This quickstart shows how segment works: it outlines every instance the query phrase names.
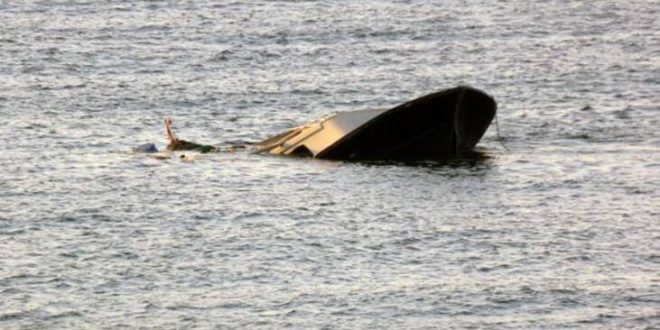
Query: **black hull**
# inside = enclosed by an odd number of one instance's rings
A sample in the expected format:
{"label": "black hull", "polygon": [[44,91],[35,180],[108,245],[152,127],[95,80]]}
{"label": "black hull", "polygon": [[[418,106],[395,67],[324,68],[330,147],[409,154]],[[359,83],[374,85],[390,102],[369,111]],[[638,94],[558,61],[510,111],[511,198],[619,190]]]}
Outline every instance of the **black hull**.
{"label": "black hull", "polygon": [[461,86],[421,97],[391,109],[366,123],[342,138],[318,154],[315,158],[341,160],[436,160],[458,155],[472,150],[487,130],[495,114],[497,106],[493,98],[474,88]]}

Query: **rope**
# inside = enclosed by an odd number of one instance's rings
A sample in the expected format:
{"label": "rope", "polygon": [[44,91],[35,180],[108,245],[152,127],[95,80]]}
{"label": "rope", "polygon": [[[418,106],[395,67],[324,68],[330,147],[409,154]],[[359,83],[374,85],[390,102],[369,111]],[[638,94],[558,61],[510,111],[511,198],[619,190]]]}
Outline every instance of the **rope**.
{"label": "rope", "polygon": [[496,111],[495,116],[496,132],[497,136],[497,140],[507,152],[511,150],[503,143],[503,139],[500,134],[499,124],[497,112]]}

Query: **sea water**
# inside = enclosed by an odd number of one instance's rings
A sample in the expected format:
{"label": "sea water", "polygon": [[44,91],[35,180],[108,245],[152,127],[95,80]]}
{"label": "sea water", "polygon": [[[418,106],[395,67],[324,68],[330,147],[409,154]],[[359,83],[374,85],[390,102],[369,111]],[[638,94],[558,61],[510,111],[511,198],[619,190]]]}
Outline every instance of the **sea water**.
{"label": "sea water", "polygon": [[[657,1],[585,1],[563,0],[537,1],[418,0],[398,1],[0,1],[0,230],[0,329],[108,328],[199,329],[295,328],[300,329],[558,329],[650,329],[660,327],[660,6]],[[162,119],[173,117],[175,133],[187,140],[220,145],[255,142],[322,115],[340,111],[392,106],[425,94],[463,84],[484,90],[498,101],[498,117],[477,147],[485,159],[434,164],[362,164],[256,155],[247,151],[198,155],[187,153],[158,157],[131,151],[140,144],[153,143],[161,150],[167,143]]]}

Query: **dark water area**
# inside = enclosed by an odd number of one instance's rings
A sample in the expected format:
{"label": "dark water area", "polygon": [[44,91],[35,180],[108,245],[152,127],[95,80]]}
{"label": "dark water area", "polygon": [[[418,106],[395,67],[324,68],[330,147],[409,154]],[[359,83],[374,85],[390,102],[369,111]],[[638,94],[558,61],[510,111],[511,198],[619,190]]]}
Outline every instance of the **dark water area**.
{"label": "dark water area", "polygon": [[[85,328],[222,329],[226,328],[399,329],[656,329],[660,327],[660,186],[660,6],[657,1],[426,1],[0,1],[0,190],[0,329]],[[171,115],[177,133],[184,139],[221,145],[237,142],[254,142],[321,115],[348,110],[393,106],[416,97],[463,83],[489,92],[498,102],[499,137],[494,123],[477,147],[484,157],[438,164],[348,163],[255,155],[248,152],[174,155],[163,160],[130,151],[139,144],[153,142],[162,150],[166,143],[162,119]]]}

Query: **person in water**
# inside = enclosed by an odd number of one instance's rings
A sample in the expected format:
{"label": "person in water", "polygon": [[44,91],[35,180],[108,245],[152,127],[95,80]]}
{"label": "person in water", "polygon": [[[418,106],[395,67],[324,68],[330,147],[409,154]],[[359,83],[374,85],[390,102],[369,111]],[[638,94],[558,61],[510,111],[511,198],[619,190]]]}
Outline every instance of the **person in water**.
{"label": "person in water", "polygon": [[172,126],[172,120],[169,118],[165,118],[165,126],[169,141],[169,143],[167,146],[167,150],[174,151],[197,151],[203,153],[213,152],[219,150],[214,146],[208,145],[204,145],[179,139],[173,134],[171,126]]}

